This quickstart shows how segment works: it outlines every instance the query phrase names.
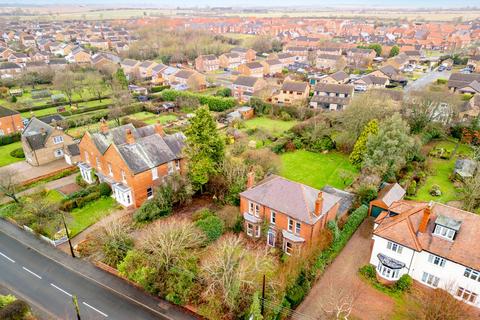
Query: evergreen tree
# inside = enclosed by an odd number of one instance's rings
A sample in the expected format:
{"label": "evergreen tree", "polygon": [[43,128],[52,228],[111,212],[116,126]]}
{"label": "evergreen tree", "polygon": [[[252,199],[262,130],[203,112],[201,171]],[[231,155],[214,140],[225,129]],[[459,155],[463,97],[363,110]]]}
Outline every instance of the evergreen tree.
{"label": "evergreen tree", "polygon": [[121,86],[123,88],[127,88],[128,86],[128,80],[122,68],[120,68],[116,71],[115,76],[115,77],[118,82]]}
{"label": "evergreen tree", "polygon": [[398,46],[395,45],[391,48],[389,56],[392,57],[393,57],[399,54],[400,52],[400,50]]}
{"label": "evergreen tree", "polygon": [[378,125],[378,119],[374,119],[366,124],[362,132],[357,140],[351,153],[349,159],[352,164],[358,168],[362,165],[366,151],[366,147],[369,136],[377,135],[379,130]]}
{"label": "evergreen tree", "polygon": [[196,190],[201,190],[203,186],[208,182],[211,175],[217,172],[218,165],[221,163],[224,157],[224,151],[225,147],[224,142],[217,129],[215,120],[213,119],[207,106],[202,106],[196,110],[195,115],[190,121],[190,125],[185,132],[187,138],[185,151],[187,156],[188,162],[189,176],[193,185]]}
{"label": "evergreen tree", "polygon": [[262,314],[261,313],[261,307],[260,296],[258,291],[256,291],[253,296],[252,299],[252,304],[251,304],[248,316],[248,319],[257,320],[262,320],[263,318]]}

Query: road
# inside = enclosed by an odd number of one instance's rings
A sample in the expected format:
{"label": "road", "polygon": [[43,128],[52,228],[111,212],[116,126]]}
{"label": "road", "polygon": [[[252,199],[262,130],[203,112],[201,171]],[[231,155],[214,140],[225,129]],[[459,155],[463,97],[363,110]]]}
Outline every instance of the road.
{"label": "road", "polygon": [[4,233],[0,232],[0,282],[5,286],[36,307],[41,309],[55,319],[77,319],[72,301],[72,295],[77,296],[82,320],[87,319],[117,319],[122,320],[147,319],[169,319],[153,312],[120,295],[116,294],[103,286],[73,271],[33,250],[14,239]]}
{"label": "road", "polygon": [[444,71],[440,72],[436,70],[425,73],[422,77],[421,77],[414,81],[410,81],[404,89],[405,93],[409,92],[410,91],[415,91],[424,89],[424,88],[435,81],[440,78],[448,79],[451,73],[450,71]]}

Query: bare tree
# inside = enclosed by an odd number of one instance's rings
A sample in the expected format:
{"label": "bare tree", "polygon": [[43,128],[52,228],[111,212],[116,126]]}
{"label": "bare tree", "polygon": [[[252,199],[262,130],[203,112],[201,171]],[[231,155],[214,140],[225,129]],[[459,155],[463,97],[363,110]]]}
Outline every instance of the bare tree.
{"label": "bare tree", "polygon": [[360,287],[360,283],[353,284],[340,280],[336,283],[331,282],[326,290],[326,296],[323,297],[321,307],[326,316],[331,319],[340,320],[349,319],[353,309],[361,293]]}
{"label": "bare tree", "polygon": [[467,211],[474,211],[480,204],[480,172],[477,171],[473,177],[463,179],[463,187],[461,191],[463,203],[463,209]]}
{"label": "bare tree", "polygon": [[17,197],[18,183],[17,172],[13,170],[4,168],[0,172],[0,193],[5,196],[9,198],[10,198],[17,203],[19,203],[19,199]]}
{"label": "bare tree", "polygon": [[100,73],[96,72],[90,72],[86,75],[86,79],[87,87],[88,91],[101,102],[102,102],[102,97],[107,87],[106,83]]}
{"label": "bare tree", "polygon": [[120,118],[125,115],[125,108],[129,106],[132,102],[131,96],[128,90],[121,88],[121,86],[117,84],[113,84],[113,93],[112,97],[113,103],[109,108],[108,118],[115,121],[118,127],[120,124]]}
{"label": "bare tree", "polygon": [[67,70],[63,72],[57,72],[53,80],[53,84],[54,88],[60,91],[64,94],[68,101],[70,106],[72,106],[72,98],[77,86],[75,73],[69,70]]}

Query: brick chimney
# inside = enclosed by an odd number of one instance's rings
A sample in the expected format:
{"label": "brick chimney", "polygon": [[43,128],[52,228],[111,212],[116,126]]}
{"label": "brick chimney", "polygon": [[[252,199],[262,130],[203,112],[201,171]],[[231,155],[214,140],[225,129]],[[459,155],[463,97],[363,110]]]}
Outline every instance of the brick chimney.
{"label": "brick chimney", "polygon": [[419,232],[424,233],[426,232],[428,225],[429,220],[430,220],[432,205],[433,205],[431,201],[426,208],[424,210],[422,219],[418,229]]}
{"label": "brick chimney", "polygon": [[161,136],[165,136],[165,133],[163,127],[160,122],[161,121],[157,121],[157,123],[155,125],[155,132]]}
{"label": "brick chimney", "polygon": [[247,176],[247,189],[252,189],[250,188],[254,187],[255,181],[255,173],[252,166]]}
{"label": "brick chimney", "polygon": [[101,133],[105,134],[108,133],[109,128],[107,123],[105,119],[103,117],[100,121],[100,129]]}
{"label": "brick chimney", "polygon": [[132,129],[126,129],[126,143],[130,144],[134,144],[135,142],[135,138],[131,130]]}
{"label": "brick chimney", "polygon": [[44,127],[41,127],[40,130],[41,135],[44,136],[46,135],[46,131]]}
{"label": "brick chimney", "polygon": [[318,194],[317,198],[315,202],[315,212],[314,212],[316,216],[320,216],[322,212],[323,204],[323,192],[320,191]]}

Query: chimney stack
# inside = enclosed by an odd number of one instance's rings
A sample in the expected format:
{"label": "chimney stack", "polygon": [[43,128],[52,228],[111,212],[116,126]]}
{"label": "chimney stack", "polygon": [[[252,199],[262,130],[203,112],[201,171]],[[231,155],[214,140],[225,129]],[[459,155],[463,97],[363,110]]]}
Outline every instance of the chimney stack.
{"label": "chimney stack", "polygon": [[46,135],[46,132],[44,127],[41,127],[40,130],[41,135],[44,136]]}
{"label": "chimney stack", "polygon": [[54,118],[51,122],[51,126],[55,129],[57,129],[57,122]]}
{"label": "chimney stack", "polygon": [[161,121],[157,121],[157,123],[155,125],[155,132],[161,136],[165,136],[165,133],[163,127],[160,122]]}
{"label": "chimney stack", "polygon": [[105,119],[103,117],[100,121],[100,129],[101,133],[105,134],[108,133],[109,128],[107,123]]}
{"label": "chimney stack", "polygon": [[126,143],[130,144],[134,144],[135,143],[135,139],[133,134],[131,130],[132,129],[126,129]]}
{"label": "chimney stack", "polygon": [[247,189],[252,189],[250,188],[254,187],[255,181],[255,173],[253,169],[253,167],[251,167],[249,172],[247,176]]}
{"label": "chimney stack", "polygon": [[317,198],[315,202],[315,212],[314,212],[316,216],[320,216],[322,212],[323,204],[323,192],[320,191],[318,194]]}
{"label": "chimney stack", "polygon": [[431,201],[426,208],[424,210],[422,219],[418,229],[419,232],[424,233],[427,231],[428,223],[430,219],[431,211],[433,205]]}

